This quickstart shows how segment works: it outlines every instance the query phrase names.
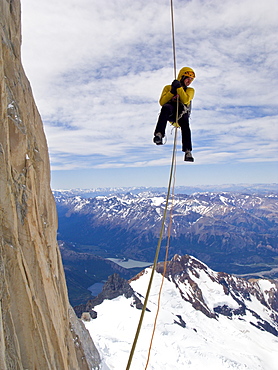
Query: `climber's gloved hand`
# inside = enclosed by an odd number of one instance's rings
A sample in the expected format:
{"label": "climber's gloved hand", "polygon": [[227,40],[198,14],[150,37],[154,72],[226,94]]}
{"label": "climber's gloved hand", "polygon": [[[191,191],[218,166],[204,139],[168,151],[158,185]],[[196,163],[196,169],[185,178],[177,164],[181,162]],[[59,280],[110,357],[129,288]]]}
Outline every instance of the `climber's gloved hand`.
{"label": "climber's gloved hand", "polygon": [[176,80],[174,80],[171,85],[171,88],[170,92],[175,95],[177,94],[177,89],[181,87],[181,85],[180,81]]}

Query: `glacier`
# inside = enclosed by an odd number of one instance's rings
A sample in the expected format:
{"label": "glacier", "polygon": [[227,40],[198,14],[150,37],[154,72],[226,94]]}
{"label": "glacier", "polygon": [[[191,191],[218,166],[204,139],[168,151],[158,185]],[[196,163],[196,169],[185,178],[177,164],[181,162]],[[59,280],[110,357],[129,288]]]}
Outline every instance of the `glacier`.
{"label": "glacier", "polygon": [[[162,274],[163,264],[158,264],[155,274],[142,326],[130,369],[169,370],[195,369],[218,370],[230,369],[259,370],[277,370],[278,339],[277,282],[265,279],[248,281],[229,274],[215,272],[198,260],[190,256],[175,256],[168,264],[165,278]],[[141,313],[134,305],[134,300],[121,295],[111,300],[107,299],[93,309],[97,311],[97,318],[85,323],[102,357],[102,370],[124,370],[126,366]],[[130,281],[130,285],[138,297],[143,301],[151,273],[151,268],[147,268]],[[155,318],[158,311],[158,317],[151,349],[150,344]],[[158,293],[163,282],[160,304],[158,302]],[[146,367],[149,349],[150,355],[148,366]]]}

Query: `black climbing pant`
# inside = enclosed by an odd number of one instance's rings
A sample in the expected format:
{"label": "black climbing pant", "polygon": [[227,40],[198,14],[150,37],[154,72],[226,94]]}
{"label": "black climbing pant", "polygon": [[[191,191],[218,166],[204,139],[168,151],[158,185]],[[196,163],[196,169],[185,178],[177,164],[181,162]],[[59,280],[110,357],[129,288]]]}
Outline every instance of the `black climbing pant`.
{"label": "black climbing pant", "polygon": [[[159,132],[161,133],[164,138],[165,132],[167,121],[174,122],[176,121],[176,116],[177,102],[170,102],[163,105],[160,112],[157,124],[155,130],[154,135]],[[178,119],[178,123],[181,129],[182,137],[182,152],[188,150],[192,151],[191,132],[189,125],[189,117],[188,112],[184,112],[184,114]],[[183,105],[179,105],[179,114],[180,116],[184,109]]]}

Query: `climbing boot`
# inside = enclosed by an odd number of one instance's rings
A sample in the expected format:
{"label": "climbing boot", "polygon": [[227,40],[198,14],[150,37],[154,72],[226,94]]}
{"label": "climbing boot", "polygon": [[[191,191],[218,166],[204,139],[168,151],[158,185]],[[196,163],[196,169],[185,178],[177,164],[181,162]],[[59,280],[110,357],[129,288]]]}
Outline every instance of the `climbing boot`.
{"label": "climbing boot", "polygon": [[187,150],[185,152],[184,161],[193,162],[194,162],[194,159],[192,155],[191,151]]}
{"label": "climbing boot", "polygon": [[153,142],[157,145],[161,145],[163,144],[162,139],[162,135],[159,131],[158,133],[156,133],[153,139]]}

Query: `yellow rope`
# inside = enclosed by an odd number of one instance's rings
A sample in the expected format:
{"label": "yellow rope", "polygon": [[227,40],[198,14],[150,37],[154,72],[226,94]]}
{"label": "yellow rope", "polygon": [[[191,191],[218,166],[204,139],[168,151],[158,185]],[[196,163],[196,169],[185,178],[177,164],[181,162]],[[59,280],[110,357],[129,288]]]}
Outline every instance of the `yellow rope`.
{"label": "yellow rope", "polygon": [[[170,242],[171,230],[173,217],[174,201],[174,191],[176,175],[176,154],[175,152],[174,160],[174,179],[172,189],[172,201],[170,213],[168,229],[167,235],[167,243],[165,253],[165,254],[162,277],[158,297],[157,309],[155,318],[153,328],[150,344],[145,369],[146,370],[148,366],[150,358],[151,350],[157,323],[158,316],[160,308],[161,298],[163,285],[164,283],[164,279],[166,274],[168,258]],[[176,152],[176,144],[175,146],[175,150]],[[176,136],[175,134],[175,138],[176,140]],[[174,129],[177,130],[177,128]]]}
{"label": "yellow rope", "polygon": [[167,213],[168,206],[170,194],[171,186],[174,170],[175,161],[177,128],[175,130],[174,148],[173,146],[172,161],[170,173],[168,189],[167,194],[165,207],[163,215],[159,238],[155,256],[153,264],[150,278],[147,290],[145,297],[144,303],[138,325],[137,330],[135,335],[126,370],[129,370],[131,365],[132,360],[135,350],[142,324],[148,301],[151,288],[154,276],[154,273],[156,270],[157,263],[161,246],[162,238],[163,238],[165,221]]}
{"label": "yellow rope", "polygon": [[[131,350],[126,368],[126,370],[129,370],[131,365],[135,350],[138,340],[147,306],[148,301],[153,280],[157,265],[159,254],[161,248],[161,244],[164,232],[166,218],[172,182],[176,168],[176,157],[177,137],[177,133],[178,127],[175,127],[175,131],[171,165],[167,194],[165,207],[162,220],[158,243],[155,255],[150,278],[146,293],[144,302],[139,321],[133,343]],[[173,50],[174,66],[174,75],[176,79],[176,56],[175,49],[174,26],[173,1],[171,0],[171,11],[172,33]],[[164,263],[163,279],[166,271],[166,266],[168,254],[168,244],[166,250],[166,255]],[[159,308],[158,304],[158,310],[156,316],[155,323],[153,331],[152,340],[154,334]],[[177,103],[176,122],[178,122],[178,107],[179,101],[177,98]],[[162,291],[163,281],[160,288],[159,301],[159,305]],[[151,346],[150,344],[149,354],[151,349],[152,341],[151,339]],[[147,361],[146,367],[147,369],[148,363]]]}

